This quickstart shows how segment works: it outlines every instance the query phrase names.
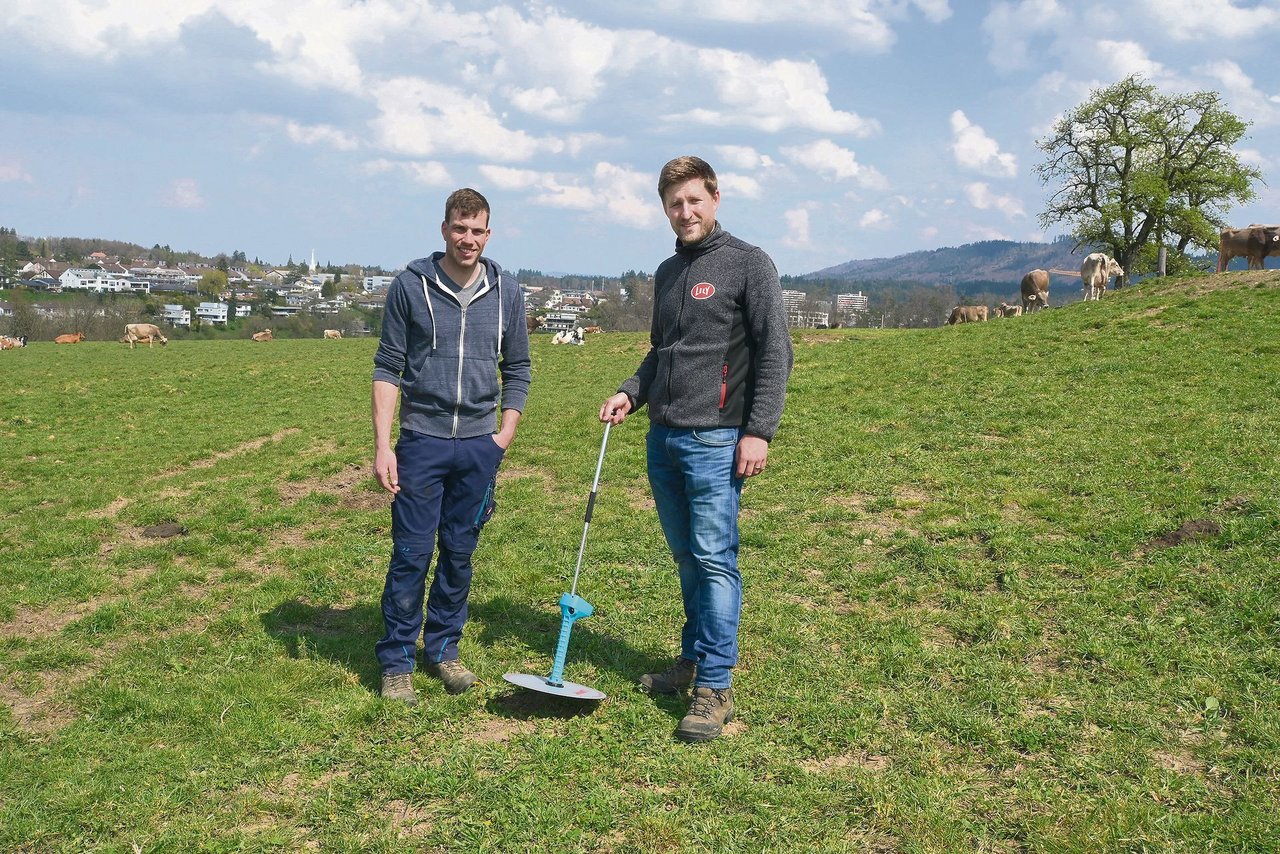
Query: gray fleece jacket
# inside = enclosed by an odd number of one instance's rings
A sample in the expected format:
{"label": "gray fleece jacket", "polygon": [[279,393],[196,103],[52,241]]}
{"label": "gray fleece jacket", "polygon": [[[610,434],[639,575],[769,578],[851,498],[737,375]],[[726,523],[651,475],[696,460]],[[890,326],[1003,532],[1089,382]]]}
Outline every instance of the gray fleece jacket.
{"label": "gray fleece jacket", "polygon": [[732,236],[717,224],[710,235],[691,247],[677,241],[675,254],[660,265],[655,275],[655,295],[650,339],[651,347],[636,373],[619,388],[633,400],[633,409],[648,404],[652,422],[680,428],[742,427],[745,433],[772,441],[780,423],[793,356],[777,270],[765,252]]}
{"label": "gray fleece jacket", "polygon": [[380,344],[374,356],[373,379],[401,387],[399,418],[402,428],[441,438],[467,438],[496,432],[498,409],[524,410],[531,379],[531,364],[523,295],[518,283],[487,258],[481,258],[485,278],[465,310],[453,293],[437,281],[434,262],[445,254],[440,252],[410,263],[393,281],[387,293]]}

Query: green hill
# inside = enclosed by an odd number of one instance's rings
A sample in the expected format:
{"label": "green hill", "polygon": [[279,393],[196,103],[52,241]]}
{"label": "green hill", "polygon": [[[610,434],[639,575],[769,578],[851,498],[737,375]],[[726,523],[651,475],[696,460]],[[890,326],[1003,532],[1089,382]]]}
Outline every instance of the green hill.
{"label": "green hill", "polygon": [[[368,478],[370,341],[178,342],[148,352],[100,342],[0,352],[0,435],[5,457],[0,530],[0,850],[933,851],[1271,850],[1280,824],[1280,472],[1280,274],[1269,271],[1161,281],[1027,317],[939,329],[796,332],[796,370],[768,475],[744,488],[742,563],[746,584],[741,665],[735,678],[741,716],[716,743],[690,748],[671,738],[684,704],[635,693],[632,680],[676,651],[678,589],[643,477],[643,416],[612,432],[579,591],[598,611],[575,628],[565,675],[610,695],[598,708],[580,709],[514,693],[501,674],[548,670],[559,621],[554,601],[568,588],[601,433],[594,412],[644,354],[643,334],[591,336],[585,348],[534,340],[534,393],[499,483],[498,512],[483,535],[463,656],[485,683],[456,698],[423,677],[416,711],[381,703],[371,647],[381,630],[378,598],[390,546],[387,501]],[[167,521],[186,531],[168,539],[146,537],[146,527]]]}

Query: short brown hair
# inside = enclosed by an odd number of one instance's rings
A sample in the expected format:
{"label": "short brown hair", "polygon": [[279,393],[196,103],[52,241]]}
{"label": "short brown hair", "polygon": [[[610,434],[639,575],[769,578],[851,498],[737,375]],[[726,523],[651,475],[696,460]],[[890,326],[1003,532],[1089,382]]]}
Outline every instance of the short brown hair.
{"label": "short brown hair", "polygon": [[463,217],[472,217],[484,211],[487,220],[491,216],[489,204],[484,196],[476,190],[469,188],[462,188],[452,192],[446,201],[444,222],[448,223],[452,214],[456,212]]}
{"label": "short brown hair", "polygon": [[658,190],[660,198],[665,200],[665,191],[671,186],[684,183],[692,179],[701,179],[708,193],[713,195],[719,187],[715,171],[707,162],[696,156],[682,156],[669,161],[661,170],[658,183]]}

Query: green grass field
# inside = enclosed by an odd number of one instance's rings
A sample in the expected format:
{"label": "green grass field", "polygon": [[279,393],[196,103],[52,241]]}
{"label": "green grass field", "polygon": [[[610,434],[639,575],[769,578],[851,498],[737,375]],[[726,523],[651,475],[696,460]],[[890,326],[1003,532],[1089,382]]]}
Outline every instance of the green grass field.
{"label": "green grass field", "polygon": [[[422,675],[417,709],[380,702],[372,645],[382,630],[378,601],[390,546],[388,502],[369,476],[371,341],[179,342],[149,352],[101,342],[0,352],[0,851],[699,851],[1263,851],[1280,849],[1280,493],[1280,272],[1159,282],[1035,316],[934,330],[798,332],[789,403],[767,473],[744,490],[742,563],[746,584],[737,720],[716,743],[687,747],[671,737],[685,702],[636,693],[633,679],[676,652],[678,589],[643,476],[643,415],[612,432],[579,590],[598,610],[575,628],[565,675],[610,695],[594,709],[523,694],[502,681],[504,671],[547,671],[558,629],[557,597],[568,589],[601,434],[595,411],[644,354],[643,335],[593,335],[582,349],[535,338],[531,404],[501,474],[498,511],[482,538],[463,654],[484,684],[456,698]],[[186,533],[153,540],[142,529],[168,521]]]}

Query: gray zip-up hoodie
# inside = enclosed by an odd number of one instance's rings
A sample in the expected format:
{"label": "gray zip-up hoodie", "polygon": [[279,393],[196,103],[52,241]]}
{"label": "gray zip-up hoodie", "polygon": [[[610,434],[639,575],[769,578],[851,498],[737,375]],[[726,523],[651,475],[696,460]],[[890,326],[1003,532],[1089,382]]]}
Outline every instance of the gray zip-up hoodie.
{"label": "gray zip-up hoodie", "polygon": [[380,344],[374,356],[373,380],[395,384],[401,388],[399,417],[401,428],[441,438],[467,438],[496,432],[498,409],[524,410],[531,379],[531,364],[523,295],[518,283],[494,262],[482,257],[483,280],[465,311],[454,294],[438,282],[434,264],[445,253],[439,252],[413,262],[394,279],[387,293]]}
{"label": "gray zip-up hoodie", "polygon": [[650,349],[636,373],[619,388],[631,398],[635,409],[648,403],[651,421],[670,427],[687,428],[743,427],[744,433],[772,441],[780,423],[793,354],[776,266],[763,250],[731,236],[717,224],[709,236],[691,246],[676,242],[676,254],[662,263],[656,273]]}

